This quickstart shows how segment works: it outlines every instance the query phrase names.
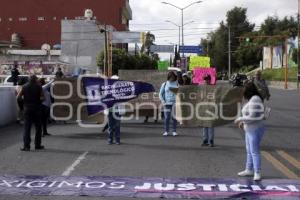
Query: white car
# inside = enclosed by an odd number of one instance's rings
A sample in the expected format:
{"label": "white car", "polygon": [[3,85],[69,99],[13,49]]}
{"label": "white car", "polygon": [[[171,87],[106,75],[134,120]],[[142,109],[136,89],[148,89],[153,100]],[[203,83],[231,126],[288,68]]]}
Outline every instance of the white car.
{"label": "white car", "polygon": [[[28,82],[29,78],[29,76],[27,75],[19,75],[18,78],[18,84],[21,82],[24,84]],[[13,83],[12,76],[7,76],[4,81],[3,84],[5,86],[13,86]]]}
{"label": "white car", "polygon": [[[29,81],[29,75],[19,75],[18,78],[18,85],[23,85]],[[5,86],[13,86],[13,83],[12,76],[7,76],[4,81],[3,84]],[[51,75],[46,75],[48,76],[38,76],[39,78],[43,78],[42,77],[46,79],[46,82],[48,82],[55,77]]]}

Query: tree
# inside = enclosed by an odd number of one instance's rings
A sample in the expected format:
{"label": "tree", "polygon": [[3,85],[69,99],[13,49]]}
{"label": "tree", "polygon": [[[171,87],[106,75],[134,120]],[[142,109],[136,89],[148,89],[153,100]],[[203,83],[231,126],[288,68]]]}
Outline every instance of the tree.
{"label": "tree", "polygon": [[[157,64],[156,60],[149,56],[144,54],[138,55],[130,55],[123,49],[113,48],[112,54],[112,58],[113,74],[118,74],[118,70],[125,69],[129,70],[137,69],[135,70],[142,69],[155,69],[157,68]],[[104,64],[104,52],[101,52],[97,57],[97,65],[101,68],[99,69],[103,70]]]}
{"label": "tree", "polygon": [[209,44],[209,50],[208,54],[212,60],[212,64],[220,71],[225,71],[228,67],[228,39],[229,29],[230,27],[231,39],[231,46],[232,60],[231,64],[233,69],[237,69],[241,67],[237,61],[236,55],[235,53],[239,46],[239,37],[246,33],[253,31],[255,25],[250,23],[247,18],[247,8],[235,7],[233,9],[227,12],[226,19],[226,23],[222,21],[219,27],[215,32],[211,32],[209,35],[210,40],[203,40],[201,44],[205,46],[206,49]]}
{"label": "tree", "polygon": [[177,65],[177,60],[180,60],[180,55],[179,50],[177,44],[175,47],[175,54],[173,62],[173,66],[176,67]]}
{"label": "tree", "polygon": [[145,37],[145,41],[141,48],[141,53],[145,54],[150,55],[150,49],[151,45],[154,45],[155,39],[155,35],[149,32],[147,32]]}

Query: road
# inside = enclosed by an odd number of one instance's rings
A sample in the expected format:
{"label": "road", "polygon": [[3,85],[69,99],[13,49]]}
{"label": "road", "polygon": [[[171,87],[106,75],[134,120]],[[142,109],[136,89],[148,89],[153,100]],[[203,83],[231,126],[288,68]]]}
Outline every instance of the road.
{"label": "road", "polygon": [[[105,134],[101,133],[99,129],[92,129],[80,128],[74,124],[58,124],[49,126],[50,137],[46,137],[43,142],[47,149],[42,151],[22,152],[18,150],[22,145],[21,140],[22,126],[16,125],[0,128],[0,175],[22,175],[59,176],[63,175],[78,176],[146,177],[181,178],[214,178],[219,179],[230,178],[237,179],[236,173],[244,168],[245,156],[245,150],[243,133],[232,124],[216,128],[215,133],[216,148],[201,147],[201,128],[179,128],[179,137],[162,137],[163,129],[163,123],[156,123],[150,121],[147,125],[141,122],[130,122],[122,125],[122,145],[107,145]],[[300,175],[299,163],[300,159],[300,91],[289,91],[271,89],[272,96],[271,101],[267,103],[272,109],[271,115],[267,122],[267,129],[262,144],[263,157],[262,164],[263,179],[299,179]],[[104,198],[64,196],[22,196],[22,199],[57,199],[61,200],[70,199],[128,199],[126,198]],[[0,195],[1,200],[19,199],[19,196]]]}

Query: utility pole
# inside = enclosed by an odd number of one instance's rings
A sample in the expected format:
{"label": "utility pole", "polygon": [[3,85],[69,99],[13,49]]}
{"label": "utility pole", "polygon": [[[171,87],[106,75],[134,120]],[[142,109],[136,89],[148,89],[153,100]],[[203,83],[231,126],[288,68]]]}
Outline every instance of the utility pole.
{"label": "utility pole", "polygon": [[300,0],[298,0],[298,41],[297,56],[297,63],[298,67],[297,78],[297,89],[299,89],[300,73]]}
{"label": "utility pole", "polygon": [[[181,14],[182,24],[181,28],[182,26],[182,48],[184,48],[184,22],[183,13],[184,9],[181,9]],[[184,51],[183,53],[183,57],[185,57]],[[180,47],[179,48],[180,50]]]}
{"label": "utility pole", "polygon": [[229,80],[231,76],[231,33],[230,26],[228,26],[228,76]]}
{"label": "utility pole", "polygon": [[286,61],[285,72],[285,89],[288,89],[288,64],[289,58],[287,57],[289,57],[288,53],[289,55],[288,44],[288,38],[286,38],[285,44],[286,58],[285,56]]}
{"label": "utility pole", "polygon": [[105,64],[104,71],[104,75],[108,76],[108,41],[107,32],[107,28],[105,24],[104,28],[105,44]]}

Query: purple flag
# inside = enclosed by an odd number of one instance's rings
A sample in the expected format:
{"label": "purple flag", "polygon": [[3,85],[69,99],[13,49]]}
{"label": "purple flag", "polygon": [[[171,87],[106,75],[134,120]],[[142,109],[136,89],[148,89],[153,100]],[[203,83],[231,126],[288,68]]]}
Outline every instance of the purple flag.
{"label": "purple flag", "polygon": [[88,114],[91,115],[98,113],[106,109],[111,108],[114,104],[128,101],[138,97],[139,94],[146,93],[155,92],[153,85],[144,82],[130,81],[107,79],[92,77],[84,77],[82,80],[85,93],[86,93],[88,105],[87,108]]}

